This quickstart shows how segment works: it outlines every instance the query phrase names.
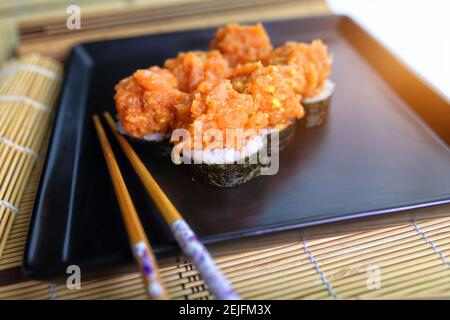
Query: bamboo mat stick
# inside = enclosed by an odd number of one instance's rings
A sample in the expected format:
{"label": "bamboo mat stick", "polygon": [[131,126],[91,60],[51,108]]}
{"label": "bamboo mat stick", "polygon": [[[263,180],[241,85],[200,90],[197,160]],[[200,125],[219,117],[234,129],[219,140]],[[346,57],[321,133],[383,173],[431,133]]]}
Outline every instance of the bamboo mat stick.
{"label": "bamboo mat stick", "polygon": [[97,115],[94,115],[93,118],[98,137],[105,157],[122,214],[125,224],[131,245],[137,263],[142,273],[145,284],[150,298],[156,300],[167,300],[168,296],[165,288],[162,283],[158,265],[151,247],[137,213],[112,150],[102,125]]}
{"label": "bamboo mat stick", "polygon": [[187,223],[160,187],[124,137],[119,134],[113,119],[109,113],[103,113],[114,135],[145,187],[150,196],[151,196],[166,222],[170,227],[173,234],[183,252],[194,264],[211,291],[218,299],[238,299],[240,298],[226,278],[225,278],[206,248],[200,241]]}

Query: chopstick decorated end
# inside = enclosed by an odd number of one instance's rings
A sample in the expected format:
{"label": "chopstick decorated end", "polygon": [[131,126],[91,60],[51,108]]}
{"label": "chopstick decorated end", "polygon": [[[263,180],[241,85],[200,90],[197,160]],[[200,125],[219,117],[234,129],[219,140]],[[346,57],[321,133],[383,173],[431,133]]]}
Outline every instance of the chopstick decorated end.
{"label": "chopstick decorated end", "polygon": [[105,111],[104,115],[110,128],[142,182],[144,186],[156,204],[166,222],[169,226],[177,242],[186,256],[196,267],[200,275],[216,298],[224,300],[236,300],[241,298],[234,289],[229,281],[223,274],[208,251],[190,227],[150,173],[126,139],[118,133],[116,124],[110,114]]}
{"label": "chopstick decorated end", "polygon": [[151,299],[158,300],[164,300],[168,299],[168,295],[162,283],[158,270],[158,266],[151,247],[149,243],[129,193],[126,186],[119,167],[105,132],[98,116],[94,114],[93,119],[97,133],[107,164],[121,211],[133,252],[147,288],[147,293]]}

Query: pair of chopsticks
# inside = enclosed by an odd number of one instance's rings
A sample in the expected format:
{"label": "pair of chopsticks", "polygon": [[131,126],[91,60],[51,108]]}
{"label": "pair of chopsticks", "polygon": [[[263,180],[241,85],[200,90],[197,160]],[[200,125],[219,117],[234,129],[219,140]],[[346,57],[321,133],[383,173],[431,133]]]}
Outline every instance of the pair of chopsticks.
{"label": "pair of chopsticks", "polygon": [[[216,298],[225,300],[232,299],[240,299],[228,280],[224,276],[205,247],[198,239],[195,234],[149,172],[129,143],[118,131],[115,123],[110,114],[105,112],[104,115],[109,126],[118,142],[140,179],[149,194],[157,206],[164,219],[169,226],[178,244],[186,256],[196,267],[200,275]],[[156,260],[124,181],[105,132],[98,116],[94,114],[93,119],[102,148],[110,173],[134,254],[146,284],[150,298],[155,299],[167,299],[168,295],[161,281]]]}

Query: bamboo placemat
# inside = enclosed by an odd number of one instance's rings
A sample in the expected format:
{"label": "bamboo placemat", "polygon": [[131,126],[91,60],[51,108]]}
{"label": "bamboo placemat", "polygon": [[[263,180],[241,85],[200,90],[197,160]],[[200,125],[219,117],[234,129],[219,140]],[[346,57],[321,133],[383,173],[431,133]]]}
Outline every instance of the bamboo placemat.
{"label": "bamboo placemat", "polygon": [[17,207],[21,200],[23,192],[36,159],[40,156],[39,151],[52,119],[53,109],[61,82],[62,68],[59,63],[35,54],[31,54],[19,59],[14,59],[4,64],[0,71],[0,209],[0,258],[7,240],[9,233],[17,215],[20,215],[20,211]]}
{"label": "bamboo placemat", "polygon": [[[249,299],[339,299],[396,298],[450,298],[450,205],[417,210],[375,218],[361,219],[350,222],[331,224],[208,246],[222,269],[242,296]],[[0,299],[145,299],[144,286],[137,271],[96,279],[82,280],[81,290],[69,290],[64,283],[60,284],[28,280],[19,273],[28,223],[42,164],[40,160],[35,168],[25,191],[20,207],[22,213],[14,226],[0,263]],[[180,255],[160,258],[161,272],[172,299],[212,299],[211,295],[199,277],[194,267]],[[376,275],[378,269],[381,288],[367,286]]]}
{"label": "bamboo placemat", "polygon": [[[320,14],[330,11],[323,0],[250,0],[246,1],[236,0],[194,0],[184,1],[171,1],[163,6],[145,5],[131,6],[128,10],[118,9],[90,12],[88,5],[82,16],[81,30],[67,30],[66,25],[66,16],[23,20],[18,24],[19,42],[17,49],[18,53],[38,52],[59,59],[64,59],[73,45],[82,41],[90,41],[165,32],[183,29],[195,29],[220,25],[230,21],[270,20],[298,16]],[[81,11],[85,7],[81,6]]]}
{"label": "bamboo placemat", "polygon": [[[132,8],[147,7],[149,6],[156,7],[163,5],[167,6],[174,3],[191,2],[194,0],[93,0],[75,0],[71,1],[51,0],[10,0],[6,1],[0,1],[0,60],[6,59],[14,50],[17,45],[18,32],[16,25],[22,20],[27,21],[31,20],[35,21],[39,21],[44,24],[47,20],[59,17],[65,27],[65,20],[69,15],[66,11],[69,5],[78,5],[81,9],[81,13],[82,17],[91,13],[118,10],[125,11]],[[198,1],[209,1],[207,0],[195,0]],[[37,51],[27,51],[31,53]]]}
{"label": "bamboo placemat", "polygon": [[[450,205],[437,207],[326,225],[221,243],[208,247],[221,267],[244,298],[290,299],[377,298],[450,298]],[[20,268],[29,221],[43,161],[42,156],[37,160],[18,207],[21,212],[15,221],[0,259],[0,299],[145,299],[144,289],[138,272],[131,272],[94,279],[82,279],[82,289],[69,291],[64,283],[54,283],[29,280],[22,275]],[[328,10],[322,1],[307,0],[276,9],[276,6],[224,15],[220,17],[212,15],[201,19],[197,16],[161,21],[156,24],[134,29],[134,34],[166,31],[178,29],[194,28],[219,24],[232,20],[263,19],[294,16],[324,12]],[[160,257],[161,272],[173,299],[211,299],[211,295],[198,275],[194,267],[180,255]],[[46,148],[44,144],[39,153],[43,154]],[[299,3],[309,3],[301,9]],[[381,287],[377,289],[377,278]]]}

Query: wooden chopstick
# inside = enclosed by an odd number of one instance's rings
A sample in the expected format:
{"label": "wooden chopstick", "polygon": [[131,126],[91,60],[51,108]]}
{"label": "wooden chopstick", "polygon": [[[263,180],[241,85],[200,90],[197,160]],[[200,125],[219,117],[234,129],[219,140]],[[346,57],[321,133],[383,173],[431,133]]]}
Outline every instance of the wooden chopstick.
{"label": "wooden chopstick", "polygon": [[151,299],[158,300],[164,300],[168,299],[168,294],[161,280],[156,260],[151,247],[130,196],[116,160],[102,125],[98,116],[94,114],[93,118],[98,137],[104,154],[119,204],[133,252],[145,282],[148,294]]}
{"label": "wooden chopstick", "polygon": [[161,213],[164,219],[169,226],[175,238],[183,252],[196,267],[200,275],[216,298],[225,300],[236,299],[240,299],[239,295],[235,291],[228,280],[222,273],[215,263],[207,249],[198,239],[193,231],[152,176],[128,142],[118,131],[115,122],[109,113],[105,112],[104,115],[113,133],[147,191],[154,201]]}

